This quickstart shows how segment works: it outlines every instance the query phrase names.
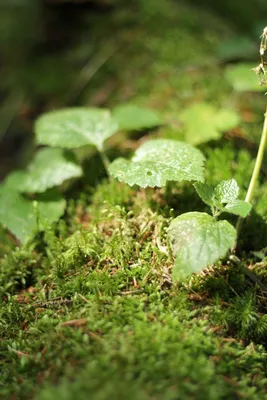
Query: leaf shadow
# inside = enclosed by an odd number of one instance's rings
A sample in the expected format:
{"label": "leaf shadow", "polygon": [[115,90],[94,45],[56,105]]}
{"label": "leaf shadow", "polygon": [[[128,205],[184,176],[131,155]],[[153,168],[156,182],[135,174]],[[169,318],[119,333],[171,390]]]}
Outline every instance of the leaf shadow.
{"label": "leaf shadow", "polygon": [[240,233],[238,244],[238,249],[239,251],[243,250],[247,252],[255,250],[259,250],[266,247],[267,239],[267,225],[266,220],[253,209],[250,214],[243,222],[242,229]]}

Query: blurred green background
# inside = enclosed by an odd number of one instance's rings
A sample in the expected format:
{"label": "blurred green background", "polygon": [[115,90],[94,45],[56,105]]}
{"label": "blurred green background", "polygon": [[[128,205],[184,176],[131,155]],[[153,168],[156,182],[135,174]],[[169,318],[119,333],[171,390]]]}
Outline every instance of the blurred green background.
{"label": "blurred green background", "polygon": [[[263,0],[227,0],[223,1],[201,0],[181,1],[175,0],[32,0],[0,0],[0,94],[1,98],[0,113],[0,180],[12,169],[25,165],[34,151],[33,138],[33,121],[42,111],[66,106],[81,105],[108,106],[138,96],[139,92],[154,85],[157,70],[164,81],[164,71],[175,70],[186,63],[195,65],[211,62],[194,56],[202,45],[203,37],[210,46],[210,52],[218,55],[219,62],[234,62],[238,59],[256,59],[259,35],[266,23],[267,2]],[[219,56],[218,44],[208,32],[207,27],[211,27],[221,38],[223,55]],[[185,47],[189,41],[192,55],[181,55],[180,48]],[[185,32],[192,37],[192,41],[185,37]],[[153,65],[154,74],[148,74]],[[226,50],[222,45],[226,42]]]}

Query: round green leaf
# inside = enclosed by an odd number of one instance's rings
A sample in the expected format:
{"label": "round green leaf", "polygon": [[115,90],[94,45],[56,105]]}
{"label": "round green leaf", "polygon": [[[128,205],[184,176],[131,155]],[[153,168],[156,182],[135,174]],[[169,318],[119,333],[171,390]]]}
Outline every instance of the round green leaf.
{"label": "round green leaf", "polygon": [[55,147],[70,148],[76,148],[90,144],[96,146],[100,151],[102,150],[104,141],[115,133],[118,129],[118,125],[115,119],[111,117],[110,112],[107,110],[94,108],[73,107],[75,108],[64,109],[47,113],[38,118],[35,124],[36,139],[38,144],[43,144]]}
{"label": "round green leaf", "polygon": [[248,91],[255,92],[266,91],[266,87],[259,85],[259,80],[256,74],[252,69],[256,67],[256,64],[245,63],[234,65],[229,65],[225,70],[225,77],[228,82],[232,85],[235,91],[240,92]]}
{"label": "round green leaf", "polygon": [[13,173],[8,176],[5,182],[6,186],[13,188],[21,192],[30,192],[32,193],[43,192],[50,188],[60,185],[66,180],[82,176],[82,169],[76,162],[74,155],[69,151],[57,148],[44,148],[39,151],[32,162],[31,162],[26,171],[18,171]]}
{"label": "round green leaf", "polygon": [[179,216],[172,221],[168,230],[168,234],[176,259],[173,274],[175,280],[181,279],[195,272],[200,272],[202,269],[215,262],[220,258],[225,256],[228,250],[233,247],[236,239],[236,231],[234,227],[226,221],[217,221],[212,217],[206,213],[190,212]]}
{"label": "round green leaf", "polygon": [[136,184],[142,187],[153,187],[157,186],[160,187],[165,185],[167,181],[181,181],[185,180],[190,181],[203,181],[203,170],[204,156],[199,150],[185,143],[172,140],[152,140],[143,144],[136,152],[131,161],[120,158],[114,161],[110,166],[109,170],[111,175],[122,181],[132,185]]}
{"label": "round green leaf", "polygon": [[138,130],[152,128],[159,125],[163,123],[162,119],[159,117],[158,113],[153,110],[146,108],[140,107],[136,105],[132,104],[124,104],[119,106],[118,106],[113,110],[113,114],[119,125],[120,129],[128,131]]}
{"label": "round green leaf", "polygon": [[226,132],[231,130],[239,125],[240,121],[240,117],[235,111],[227,109],[221,109],[217,111],[216,120],[216,128],[221,132]]}
{"label": "round green leaf", "polygon": [[238,125],[240,121],[239,115],[232,110],[224,109],[219,109],[219,110],[212,105],[205,103],[197,103],[187,108],[180,114],[180,118],[183,123],[186,141],[194,145],[211,140],[219,139],[225,131],[232,129]]}
{"label": "round green leaf", "polygon": [[41,195],[38,201],[32,201],[25,198],[14,189],[5,186],[1,186],[0,191],[0,223],[7,228],[22,242],[24,242],[36,233],[38,229],[42,230],[45,224],[54,222],[60,218],[64,212],[66,204],[66,202],[58,193],[51,191]]}

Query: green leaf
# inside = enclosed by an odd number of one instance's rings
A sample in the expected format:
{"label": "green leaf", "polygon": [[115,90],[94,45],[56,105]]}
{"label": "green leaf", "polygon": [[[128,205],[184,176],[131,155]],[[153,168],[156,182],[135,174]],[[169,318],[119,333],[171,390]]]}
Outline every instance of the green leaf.
{"label": "green leaf", "polygon": [[66,180],[82,176],[82,168],[77,164],[74,156],[71,152],[56,148],[45,148],[37,152],[33,161],[31,162],[26,171],[18,171],[10,174],[5,181],[5,185],[11,188],[13,188],[21,192],[30,192],[32,193],[43,192],[50,188],[60,185]]}
{"label": "green leaf", "polygon": [[39,220],[39,229],[43,230],[47,224],[50,224],[58,220],[64,213],[66,206],[66,200],[54,189],[50,189],[45,192],[38,195],[36,201],[34,202],[35,212],[37,212]]}
{"label": "green leaf", "polygon": [[203,201],[205,203],[210,206],[213,206],[214,202],[214,189],[206,183],[198,182],[194,184],[194,186],[198,194]]}
{"label": "green leaf", "polygon": [[38,230],[42,230],[47,223],[50,224],[60,218],[64,213],[66,202],[59,194],[53,191],[50,191],[41,195],[38,201],[32,201],[25,198],[14,189],[13,189],[3,185],[0,188],[0,223],[10,230],[21,242],[25,242],[29,238],[35,234]]}
{"label": "green leaf", "polygon": [[239,189],[237,182],[233,179],[228,179],[230,180],[225,180],[219,183],[216,187],[214,191],[215,196],[218,201],[222,204],[232,202],[238,197]]}
{"label": "green leaf", "polygon": [[234,214],[240,216],[244,218],[248,215],[252,207],[251,204],[245,201],[235,199],[233,202],[228,203],[223,209],[223,211]]}
{"label": "green leaf", "polygon": [[0,223],[6,227],[23,243],[29,235],[33,232],[36,225],[34,218],[33,209],[33,204],[25,199],[17,192],[13,189],[6,188],[4,191],[1,187],[0,194]]}
{"label": "green leaf", "polygon": [[218,110],[212,105],[205,103],[197,103],[187,108],[181,113],[180,118],[184,125],[185,137],[186,141],[194,145],[211,140],[219,139],[222,135],[223,132],[230,130],[237,126],[240,121],[239,115],[233,111],[225,109]]}
{"label": "green leaf", "polygon": [[220,182],[215,189],[204,183],[200,182],[195,183],[194,186],[198,194],[204,202],[210,206],[215,206],[218,210],[234,214],[242,217],[246,217],[251,210],[251,206],[248,202],[237,199],[239,191],[238,183],[233,179]]}
{"label": "green leaf", "polygon": [[35,126],[36,139],[38,144],[45,144],[53,147],[72,148],[76,148],[90,144],[95,146],[100,151],[102,151],[104,141],[114,134],[118,129],[118,125],[115,119],[111,117],[110,112],[104,109],[76,107],[51,112],[44,114],[37,119]]}
{"label": "green leaf", "polygon": [[231,130],[239,125],[240,121],[240,116],[235,112],[231,110],[227,109],[222,109],[217,112],[216,122],[216,126],[217,128],[220,132],[226,132]]}
{"label": "green leaf", "polygon": [[265,88],[259,84],[259,80],[256,74],[252,69],[256,67],[256,64],[245,63],[234,65],[229,65],[225,70],[225,78],[233,87],[235,91],[240,92],[248,91],[255,92],[266,91],[266,88]]}
{"label": "green leaf", "polygon": [[190,275],[195,272],[200,272],[202,269],[215,262],[220,258],[225,256],[228,250],[233,247],[236,239],[236,232],[234,227],[226,221],[217,221],[212,217],[206,213],[190,212],[179,216],[172,221],[168,230],[168,234],[176,259],[173,274],[173,279],[178,280]]}
{"label": "green leaf", "polygon": [[153,187],[157,186],[160,187],[165,185],[167,181],[203,181],[203,170],[204,156],[199,150],[185,143],[167,139],[165,140],[152,140],[145,143],[139,147],[131,161],[121,158],[115,160],[110,166],[109,170],[111,175],[115,177],[119,180],[127,183],[132,186],[136,184],[142,187]]}
{"label": "green leaf", "polygon": [[118,106],[113,110],[113,114],[119,125],[120,129],[128,131],[138,130],[152,128],[162,124],[163,120],[159,117],[158,113],[153,110],[146,108],[140,107],[136,105],[132,104],[125,104]]}
{"label": "green leaf", "polygon": [[26,179],[27,173],[24,171],[19,170],[17,171],[11,172],[6,178],[4,181],[4,185],[19,192],[23,192],[24,188],[24,186],[23,186]]}

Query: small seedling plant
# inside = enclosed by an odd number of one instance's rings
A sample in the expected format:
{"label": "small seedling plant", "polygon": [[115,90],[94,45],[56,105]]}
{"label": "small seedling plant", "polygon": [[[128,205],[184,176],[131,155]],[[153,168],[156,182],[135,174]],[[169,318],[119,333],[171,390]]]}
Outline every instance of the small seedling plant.
{"label": "small seedling plant", "polygon": [[229,213],[244,217],[249,213],[251,206],[247,201],[238,200],[239,188],[237,182],[233,179],[223,181],[213,188],[203,182],[204,178],[204,156],[199,150],[188,144],[179,141],[158,139],[146,142],[137,150],[131,161],[120,158],[114,161],[110,166],[110,174],[118,179],[131,185],[138,185],[144,188],[148,186],[153,187],[165,186],[168,181],[195,181],[194,186],[199,196],[211,208],[211,215],[201,212],[191,212],[180,215],[172,221],[168,229],[168,236],[176,259],[172,277],[177,280],[199,271],[226,255],[229,250],[234,246],[236,239],[236,230],[227,220],[219,220],[221,213]]}
{"label": "small seedling plant", "polygon": [[127,131],[153,128],[163,123],[157,112],[131,104],[125,104],[115,108],[112,113],[107,109],[76,107],[53,111],[40,115],[35,124],[35,137],[37,145],[46,146],[39,149],[26,169],[12,172],[0,186],[0,223],[9,229],[18,240],[23,243],[50,224],[57,221],[64,213],[66,201],[62,195],[63,185],[71,180],[79,178],[84,174],[75,154],[75,148],[90,147],[96,149],[100,155],[105,169],[109,174],[109,161],[105,151],[105,142],[112,136],[120,130]]}
{"label": "small seedling plant", "polygon": [[[191,174],[192,162],[200,161],[193,148],[183,152],[182,163],[178,148],[182,151],[179,143],[151,143],[147,143],[138,150],[130,163],[120,159],[115,161],[110,167],[111,174],[120,180],[131,184],[137,184],[144,187],[165,185],[167,179],[176,181],[183,180],[197,180],[194,186],[199,196],[211,208],[211,215],[199,212],[191,212],[180,215],[171,222],[168,230],[168,234],[173,251],[176,257],[173,273],[174,281],[190,275],[194,272],[198,272],[207,266],[214,263],[220,258],[225,256],[230,249],[235,250],[238,236],[241,230],[243,219],[250,213],[252,200],[263,159],[267,138],[267,113],[266,111],[264,124],[259,148],[253,172],[245,200],[238,200],[239,187],[234,179],[223,181],[213,188],[202,181],[201,172],[193,177]],[[253,70],[260,76],[260,85],[266,85],[266,63],[264,56],[267,46],[267,26],[263,31],[261,38],[260,50],[261,64]],[[235,229],[227,220],[219,219],[222,213],[238,214],[239,218]],[[170,166],[174,167],[177,171],[180,167],[185,173],[175,174],[169,171]],[[177,145],[177,152],[169,153],[167,148],[173,148]],[[152,168],[150,162],[154,163]]]}
{"label": "small seedling plant", "polygon": [[163,123],[157,113],[152,110],[136,106],[132,104],[127,104],[115,108],[112,113],[106,109],[78,107],[54,111],[44,114],[35,123],[36,140],[38,144],[67,149],[73,149],[88,146],[94,147],[98,152],[102,160],[107,173],[109,173],[109,161],[105,152],[105,142],[112,136],[120,130],[128,131],[154,127]]}

